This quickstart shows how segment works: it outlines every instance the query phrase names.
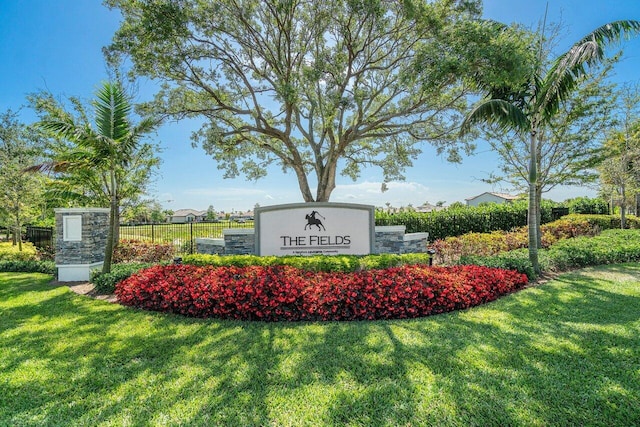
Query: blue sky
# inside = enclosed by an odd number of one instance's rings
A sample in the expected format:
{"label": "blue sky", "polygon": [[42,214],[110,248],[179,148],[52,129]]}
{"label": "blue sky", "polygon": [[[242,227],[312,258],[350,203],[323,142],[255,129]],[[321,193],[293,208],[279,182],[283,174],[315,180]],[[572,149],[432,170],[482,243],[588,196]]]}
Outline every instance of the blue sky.
{"label": "blue sky", "polygon": [[[44,89],[60,97],[76,96],[90,100],[98,86],[107,76],[101,49],[108,44],[119,23],[119,13],[110,11],[97,0],[0,0],[0,112],[25,106],[25,95]],[[163,162],[152,188],[152,194],[164,207],[176,210],[182,208],[206,209],[211,204],[217,210],[250,210],[258,203],[262,206],[302,201],[294,175],[274,169],[267,179],[251,182],[243,179],[225,180],[214,161],[199,148],[192,148],[189,137],[196,126],[194,122],[166,123],[158,132],[156,138],[163,150],[161,155]],[[496,156],[480,141],[476,155],[464,158],[463,164],[450,164],[440,157],[427,145],[413,167],[406,171],[406,181],[389,183],[389,191],[380,193],[381,173],[375,168],[365,169],[357,183],[338,176],[338,184],[331,197],[331,201],[370,204],[383,207],[388,201],[394,206],[419,205],[425,202],[444,201],[448,204],[489,191],[508,190],[486,184],[480,180],[496,169]],[[516,22],[534,28],[544,16],[546,4],[550,3],[548,21],[555,22],[562,20],[566,27],[565,48],[588,32],[605,23],[622,19],[640,19],[640,0],[485,0],[484,16],[506,23]],[[640,68],[640,37],[622,43],[625,52],[613,78],[616,82],[637,82]],[[560,201],[570,197],[595,194],[592,190],[581,188],[562,188],[548,193],[545,197]],[[154,93],[154,83],[141,81],[139,91],[141,99],[146,99]],[[21,117],[26,124],[34,119],[33,113],[23,107]]]}

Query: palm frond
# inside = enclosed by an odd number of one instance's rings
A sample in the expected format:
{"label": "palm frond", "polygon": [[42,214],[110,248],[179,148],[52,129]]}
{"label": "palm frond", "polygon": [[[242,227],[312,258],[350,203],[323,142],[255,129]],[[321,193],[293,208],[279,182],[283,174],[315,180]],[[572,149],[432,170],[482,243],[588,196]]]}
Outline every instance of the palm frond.
{"label": "palm frond", "polygon": [[587,74],[588,68],[604,62],[605,56],[604,49],[608,44],[618,41],[624,36],[629,37],[640,32],[640,21],[630,20],[617,21],[603,25],[584,37],[570,48],[567,52],[556,59],[546,76],[542,85],[544,91],[538,99],[539,111],[548,117],[554,114],[558,110],[560,103],[566,99],[580,81]]}
{"label": "palm frond", "polygon": [[88,134],[91,134],[91,130],[89,126],[76,124],[70,117],[61,119],[54,118],[50,119],[46,119],[38,123],[37,126],[52,136],[70,141],[77,142],[86,139]]}
{"label": "palm frond", "polygon": [[98,134],[116,141],[122,140],[129,133],[130,127],[128,116],[131,111],[131,104],[124,91],[119,84],[110,82],[105,82],[96,94],[96,99],[94,103],[96,116],[95,118]]}
{"label": "palm frond", "polygon": [[472,125],[483,123],[493,124],[502,129],[510,129],[522,133],[527,132],[530,127],[530,121],[526,114],[520,109],[508,101],[500,99],[490,99],[482,102],[472,109],[472,110],[465,118],[460,129],[460,134],[464,135],[470,131]]}
{"label": "palm frond", "polygon": [[53,161],[50,161],[30,166],[24,169],[24,172],[35,173],[50,173],[52,172],[57,173],[66,171],[69,164],[68,162]]}

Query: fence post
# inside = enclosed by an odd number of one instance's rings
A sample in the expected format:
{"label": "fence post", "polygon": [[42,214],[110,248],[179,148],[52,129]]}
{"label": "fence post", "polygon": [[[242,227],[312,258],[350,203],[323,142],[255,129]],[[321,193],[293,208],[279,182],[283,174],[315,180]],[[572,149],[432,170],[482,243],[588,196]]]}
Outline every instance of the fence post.
{"label": "fence post", "polygon": [[154,223],[152,223],[151,226],[151,231],[152,243],[155,243],[155,234]]}
{"label": "fence post", "polygon": [[190,222],[190,254],[193,254],[193,241],[194,243],[193,236],[193,222]]}

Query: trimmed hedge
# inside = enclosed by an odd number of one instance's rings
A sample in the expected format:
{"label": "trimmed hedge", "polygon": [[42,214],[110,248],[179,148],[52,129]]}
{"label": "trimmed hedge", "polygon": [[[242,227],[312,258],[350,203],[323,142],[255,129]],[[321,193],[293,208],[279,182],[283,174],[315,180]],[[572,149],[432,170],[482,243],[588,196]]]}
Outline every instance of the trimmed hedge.
{"label": "trimmed hedge", "polygon": [[0,272],[14,272],[37,273],[41,273],[55,275],[56,273],[56,267],[54,261],[22,260],[0,260]]}
{"label": "trimmed hedge", "polygon": [[640,261],[640,230],[621,230],[606,230],[598,236],[591,238],[578,238],[559,242],[546,251],[543,268],[552,271],[561,271],[589,266],[597,265]]}
{"label": "trimmed hedge", "polygon": [[[223,255],[193,254],[182,257],[183,264],[198,266],[239,267],[258,266],[281,266],[285,265],[295,267],[303,270],[317,272],[352,272],[362,270],[385,268],[413,264],[429,264],[430,254],[405,254],[401,255],[389,254],[362,256],[339,256],[287,257],[244,255]],[[92,273],[90,281],[95,285],[97,290],[103,293],[113,293],[117,283],[129,277],[140,270],[151,266],[151,263],[131,263],[127,264],[113,264],[111,273],[103,274],[97,270]]]}
{"label": "trimmed hedge", "polygon": [[184,264],[203,266],[234,266],[238,267],[253,266],[268,266],[283,265],[292,266],[303,270],[319,272],[352,272],[361,270],[378,269],[413,264],[430,264],[431,255],[422,253],[414,254],[386,254],[359,256],[351,255],[323,256],[283,256],[279,257],[273,256],[239,255],[215,255],[199,254],[187,255],[181,258]]}
{"label": "trimmed hedge", "polygon": [[114,292],[117,283],[129,277],[135,273],[145,268],[151,267],[154,263],[126,263],[124,264],[113,264],[110,273],[103,273],[99,270],[92,270],[90,278],[90,282],[94,284],[97,291],[103,294],[109,294]]}
{"label": "trimmed hedge", "polygon": [[[392,213],[376,211],[376,225],[405,225],[407,233],[420,232],[429,232],[431,241],[445,238],[458,236],[469,233],[487,233],[495,231],[506,231],[527,225],[527,216],[528,206],[527,201],[523,200],[507,204],[488,204],[475,207],[458,206],[427,213],[410,212]],[[541,206],[541,224],[553,221],[553,208],[568,206],[570,214],[608,214],[608,203],[600,199],[576,198],[561,204],[547,200],[543,200]]]}
{"label": "trimmed hedge", "polygon": [[[630,262],[640,262],[640,230],[605,230],[600,235],[593,237],[578,237],[560,241],[546,250],[539,250],[539,259],[542,271],[553,271],[557,272],[597,265]],[[513,269],[525,274],[531,279],[536,278],[529,262],[527,249],[521,249],[492,256],[463,256],[459,263],[463,265],[479,265],[502,268]]]}
{"label": "trimmed hedge", "polygon": [[238,267],[223,267],[183,265],[153,267],[142,271],[117,284],[116,295],[120,304],[151,310],[205,318],[212,317],[226,319],[274,321],[320,321],[367,320],[418,317],[466,308],[482,304],[527,285],[527,276],[513,271],[474,266],[432,267],[418,265],[354,272],[313,272],[283,265]]}
{"label": "trimmed hedge", "polygon": [[[595,215],[589,214],[587,215],[575,215],[586,220],[591,224],[597,227],[602,230],[615,229],[621,229],[621,220],[620,215]],[[626,228],[631,229],[640,229],[640,218],[636,216],[632,215],[626,215]]]}
{"label": "trimmed hedge", "polygon": [[23,242],[22,247],[22,251],[18,251],[18,246],[14,245],[10,242],[0,242],[0,272],[24,272],[29,273],[34,272],[55,275],[56,271],[55,263],[51,261],[40,260],[38,252],[34,245],[29,242]]}
{"label": "trimmed hedge", "polygon": [[[448,237],[457,236],[472,232],[479,233],[486,233],[499,230],[504,231],[527,225],[527,213],[528,207],[526,201],[518,201],[513,203],[503,204],[489,204],[476,207],[455,207],[427,213],[405,212],[392,214],[376,211],[376,225],[406,225],[406,233],[423,232],[428,232],[431,241]],[[544,200],[541,207],[542,224],[552,221],[552,209],[557,204]]]}
{"label": "trimmed hedge", "polygon": [[609,214],[609,204],[605,200],[598,198],[578,197],[565,201],[565,203],[569,209],[570,213],[579,214],[594,214],[605,215]]}

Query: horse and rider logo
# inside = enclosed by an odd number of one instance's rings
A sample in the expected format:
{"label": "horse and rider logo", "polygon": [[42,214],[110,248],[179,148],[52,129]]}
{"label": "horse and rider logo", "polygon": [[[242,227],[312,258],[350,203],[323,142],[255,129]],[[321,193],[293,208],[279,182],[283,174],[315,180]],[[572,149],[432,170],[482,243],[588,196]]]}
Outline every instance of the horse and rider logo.
{"label": "horse and rider logo", "polygon": [[316,218],[316,215],[323,219],[323,221],[327,219],[321,215],[321,214],[314,210],[309,214],[305,215],[307,222],[304,229],[306,230],[307,228],[311,229],[313,225],[317,227],[319,231],[322,230],[326,230],[320,219]]}

